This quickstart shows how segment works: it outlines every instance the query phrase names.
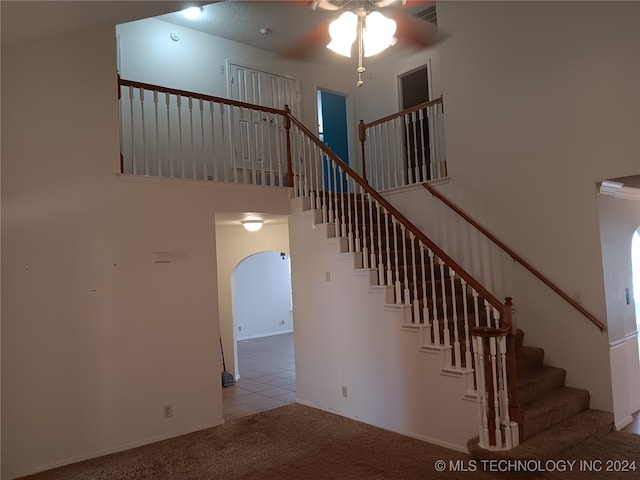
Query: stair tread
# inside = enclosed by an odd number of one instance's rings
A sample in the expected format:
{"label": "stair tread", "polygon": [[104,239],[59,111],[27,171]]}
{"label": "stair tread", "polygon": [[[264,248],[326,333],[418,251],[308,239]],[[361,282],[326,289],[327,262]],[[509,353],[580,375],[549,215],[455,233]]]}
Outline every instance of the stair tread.
{"label": "stair tread", "polygon": [[523,431],[525,438],[530,438],[579,413],[588,409],[590,397],[589,392],[585,390],[568,387],[563,387],[556,390],[552,391],[523,407]]}

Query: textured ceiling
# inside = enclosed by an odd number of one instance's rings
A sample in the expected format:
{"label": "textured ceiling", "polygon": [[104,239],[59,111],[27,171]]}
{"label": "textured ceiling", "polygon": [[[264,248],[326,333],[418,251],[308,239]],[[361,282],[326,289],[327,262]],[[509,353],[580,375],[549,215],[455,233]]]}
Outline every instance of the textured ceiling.
{"label": "textured ceiling", "polygon": [[[186,18],[180,12],[159,16],[159,19],[181,26],[278,53],[284,53],[291,47],[292,43],[297,41],[320,24],[335,17],[335,13],[320,11],[313,11],[309,6],[310,2],[290,1],[262,1],[228,0],[204,6],[202,15],[198,19],[192,20]],[[261,29],[267,33],[260,33]]]}
{"label": "textured ceiling", "polygon": [[188,4],[202,4],[210,2],[162,1],[22,1],[1,0],[0,5],[1,33],[0,38],[3,46],[21,42],[39,39],[101,25],[116,24],[155,16],[182,9]]}

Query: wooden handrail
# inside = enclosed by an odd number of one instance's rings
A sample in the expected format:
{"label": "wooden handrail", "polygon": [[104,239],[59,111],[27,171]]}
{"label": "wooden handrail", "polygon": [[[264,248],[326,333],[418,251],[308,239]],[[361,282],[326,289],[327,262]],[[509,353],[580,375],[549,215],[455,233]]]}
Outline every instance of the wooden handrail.
{"label": "wooden handrail", "polygon": [[440,258],[495,308],[502,312],[503,304],[477,280],[450,257],[420,230],[394,207],[379,193],[372,187],[362,177],[346,164],[314,135],[311,131],[298,120],[291,115],[291,121],[330,158],[346,173],[352,177],[364,190],[400,222],[417,238]]}
{"label": "wooden handrail", "polygon": [[410,113],[432,106],[440,104],[443,109],[443,97],[441,96],[435,99],[418,105],[401,111],[387,116],[369,123],[362,122],[365,129],[381,124]]}
{"label": "wooden handrail", "polygon": [[203,94],[160,86],[146,83],[132,81],[118,78],[119,86],[126,86],[165,93],[207,101],[211,101],[228,105],[285,116],[290,114],[285,110],[262,106],[244,102]]}
{"label": "wooden handrail", "polygon": [[519,263],[526,269],[566,301],[574,308],[586,317],[602,331],[606,329],[605,324],[588,311],[525,260],[519,255],[497,238],[490,232],[431,186],[423,182],[423,187],[442,202],[474,227],[505,252],[515,261]]}

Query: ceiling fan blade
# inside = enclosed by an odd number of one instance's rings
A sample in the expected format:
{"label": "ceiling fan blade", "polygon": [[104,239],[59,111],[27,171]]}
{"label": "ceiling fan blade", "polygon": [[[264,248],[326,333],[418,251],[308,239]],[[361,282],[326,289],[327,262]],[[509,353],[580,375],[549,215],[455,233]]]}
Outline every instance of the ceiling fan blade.
{"label": "ceiling fan blade", "polygon": [[326,49],[326,45],[331,41],[329,34],[329,26],[331,19],[321,21],[281,54],[292,59],[303,60],[310,60],[316,57]]}
{"label": "ceiling fan blade", "polygon": [[438,30],[436,26],[432,23],[404,12],[398,9],[384,11],[389,17],[395,20],[397,24],[397,28],[395,36],[398,38],[398,44],[416,48],[424,48],[436,45],[443,40],[443,36]]}

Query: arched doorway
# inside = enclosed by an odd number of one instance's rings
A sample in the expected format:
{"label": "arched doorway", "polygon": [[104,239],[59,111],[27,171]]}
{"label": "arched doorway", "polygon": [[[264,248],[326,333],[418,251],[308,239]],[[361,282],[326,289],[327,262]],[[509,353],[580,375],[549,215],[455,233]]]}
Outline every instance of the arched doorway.
{"label": "arched doorway", "polygon": [[636,318],[636,322],[640,327],[640,225],[634,233],[632,239],[632,281],[634,296]]}
{"label": "arched doorway", "polygon": [[234,386],[223,389],[223,407],[226,420],[285,405],[295,401],[295,352],[294,347],[291,290],[291,274],[289,256],[284,252],[266,251],[250,255],[239,262],[232,274],[232,298],[233,326],[236,336],[236,347],[238,358],[238,379]]}

